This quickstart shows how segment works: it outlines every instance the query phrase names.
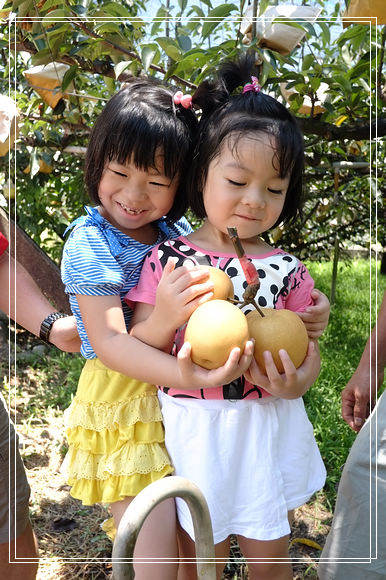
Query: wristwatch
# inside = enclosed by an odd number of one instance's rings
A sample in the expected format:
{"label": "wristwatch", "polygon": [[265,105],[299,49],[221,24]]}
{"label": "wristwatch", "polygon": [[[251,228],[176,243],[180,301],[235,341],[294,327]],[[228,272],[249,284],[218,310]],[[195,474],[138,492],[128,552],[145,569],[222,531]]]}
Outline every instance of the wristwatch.
{"label": "wristwatch", "polygon": [[54,322],[59,319],[70,315],[64,313],[58,312],[54,312],[49,315],[45,318],[41,324],[40,329],[39,335],[40,339],[48,343],[49,343],[49,336]]}

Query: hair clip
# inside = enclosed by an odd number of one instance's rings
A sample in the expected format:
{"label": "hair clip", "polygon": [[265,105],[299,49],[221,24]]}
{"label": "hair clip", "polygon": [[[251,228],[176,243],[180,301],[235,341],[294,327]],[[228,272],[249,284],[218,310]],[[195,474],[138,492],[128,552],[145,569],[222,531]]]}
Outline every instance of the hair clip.
{"label": "hair clip", "polygon": [[174,95],[173,100],[176,105],[180,104],[183,108],[187,109],[192,107],[192,96],[187,94],[183,94],[183,92],[181,91],[177,91]]}
{"label": "hair clip", "polygon": [[261,91],[261,87],[260,85],[257,77],[252,76],[251,78],[252,82],[245,85],[243,89],[242,94],[247,93],[245,92],[253,91],[257,93]]}

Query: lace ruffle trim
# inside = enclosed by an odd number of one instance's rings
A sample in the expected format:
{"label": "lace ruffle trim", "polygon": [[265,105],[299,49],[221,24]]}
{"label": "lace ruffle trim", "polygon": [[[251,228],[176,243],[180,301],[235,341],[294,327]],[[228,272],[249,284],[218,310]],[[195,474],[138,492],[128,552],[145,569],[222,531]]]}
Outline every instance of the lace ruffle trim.
{"label": "lace ruffle trim", "polygon": [[146,395],[112,403],[90,401],[86,402],[75,397],[70,407],[66,410],[65,415],[66,427],[71,428],[80,427],[97,431],[101,431],[105,429],[115,429],[120,425],[129,426],[139,422],[146,423],[150,423],[156,421],[162,421],[162,416],[157,395],[152,393]]}
{"label": "lace ruffle trim", "polygon": [[93,454],[78,448],[70,447],[64,461],[63,468],[71,480],[78,480],[83,479],[92,480],[96,479],[101,480],[105,480],[113,476],[132,476],[136,474],[148,474],[153,471],[160,472],[166,467],[171,465],[170,459],[164,445],[154,444],[138,444],[127,445],[115,452],[105,455]]}
{"label": "lace ruffle trim", "polygon": [[99,454],[110,454],[116,452],[125,445],[152,444],[164,442],[164,428],[162,422],[158,421],[149,423],[137,423],[133,425],[126,426],[120,425],[116,428],[111,429],[105,429],[96,431],[79,427],[66,430],[67,439],[70,446],[90,453]]}
{"label": "lace ruffle trim", "polygon": [[71,494],[73,497],[82,501],[84,505],[91,505],[97,503],[105,503],[110,504],[121,500],[127,497],[131,497],[135,496],[143,489],[152,482],[160,479],[172,473],[173,469],[169,466],[159,471],[146,474],[135,474],[131,476],[120,476],[116,477],[112,476],[104,480],[89,480],[85,479],[79,480],[75,480],[69,479],[68,483],[72,485]]}

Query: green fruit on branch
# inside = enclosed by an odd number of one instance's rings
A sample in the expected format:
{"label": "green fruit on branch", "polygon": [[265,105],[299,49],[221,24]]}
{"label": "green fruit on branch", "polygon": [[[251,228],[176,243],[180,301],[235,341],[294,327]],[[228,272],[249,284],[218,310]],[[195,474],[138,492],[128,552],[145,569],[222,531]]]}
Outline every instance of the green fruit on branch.
{"label": "green fruit on branch", "polygon": [[214,369],[224,365],[233,347],[239,347],[242,352],[249,337],[248,325],[246,317],[238,307],[225,300],[214,299],[198,306],[189,319],[185,334],[185,340],[191,344],[192,350],[191,357],[194,363],[207,369]]}
{"label": "green fruit on branch", "polygon": [[303,322],[297,314],[287,309],[276,309],[262,308],[263,318],[255,309],[246,315],[250,337],[255,339],[255,343],[254,356],[262,372],[266,372],[263,354],[264,351],[270,351],[276,366],[279,372],[283,374],[284,370],[279,354],[279,349],[285,349],[290,357],[295,367],[298,368],[303,362],[306,356],[309,341],[307,331]]}

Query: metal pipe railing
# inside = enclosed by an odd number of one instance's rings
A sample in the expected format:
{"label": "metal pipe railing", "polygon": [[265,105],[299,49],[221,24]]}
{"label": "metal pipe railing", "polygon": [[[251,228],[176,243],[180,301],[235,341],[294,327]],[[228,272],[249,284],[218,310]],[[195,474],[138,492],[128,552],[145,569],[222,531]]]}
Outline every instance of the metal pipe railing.
{"label": "metal pipe railing", "polygon": [[135,576],[133,562],[135,544],[140,530],[146,518],[155,506],[170,497],[180,497],[187,503],[192,517],[195,537],[196,550],[197,580],[216,580],[215,554],[211,519],[205,498],[199,488],[189,480],[178,476],[169,476],[153,483],[146,487],[135,497],[126,510],[119,525],[113,547],[112,557],[113,573],[114,580],[133,580]]}

